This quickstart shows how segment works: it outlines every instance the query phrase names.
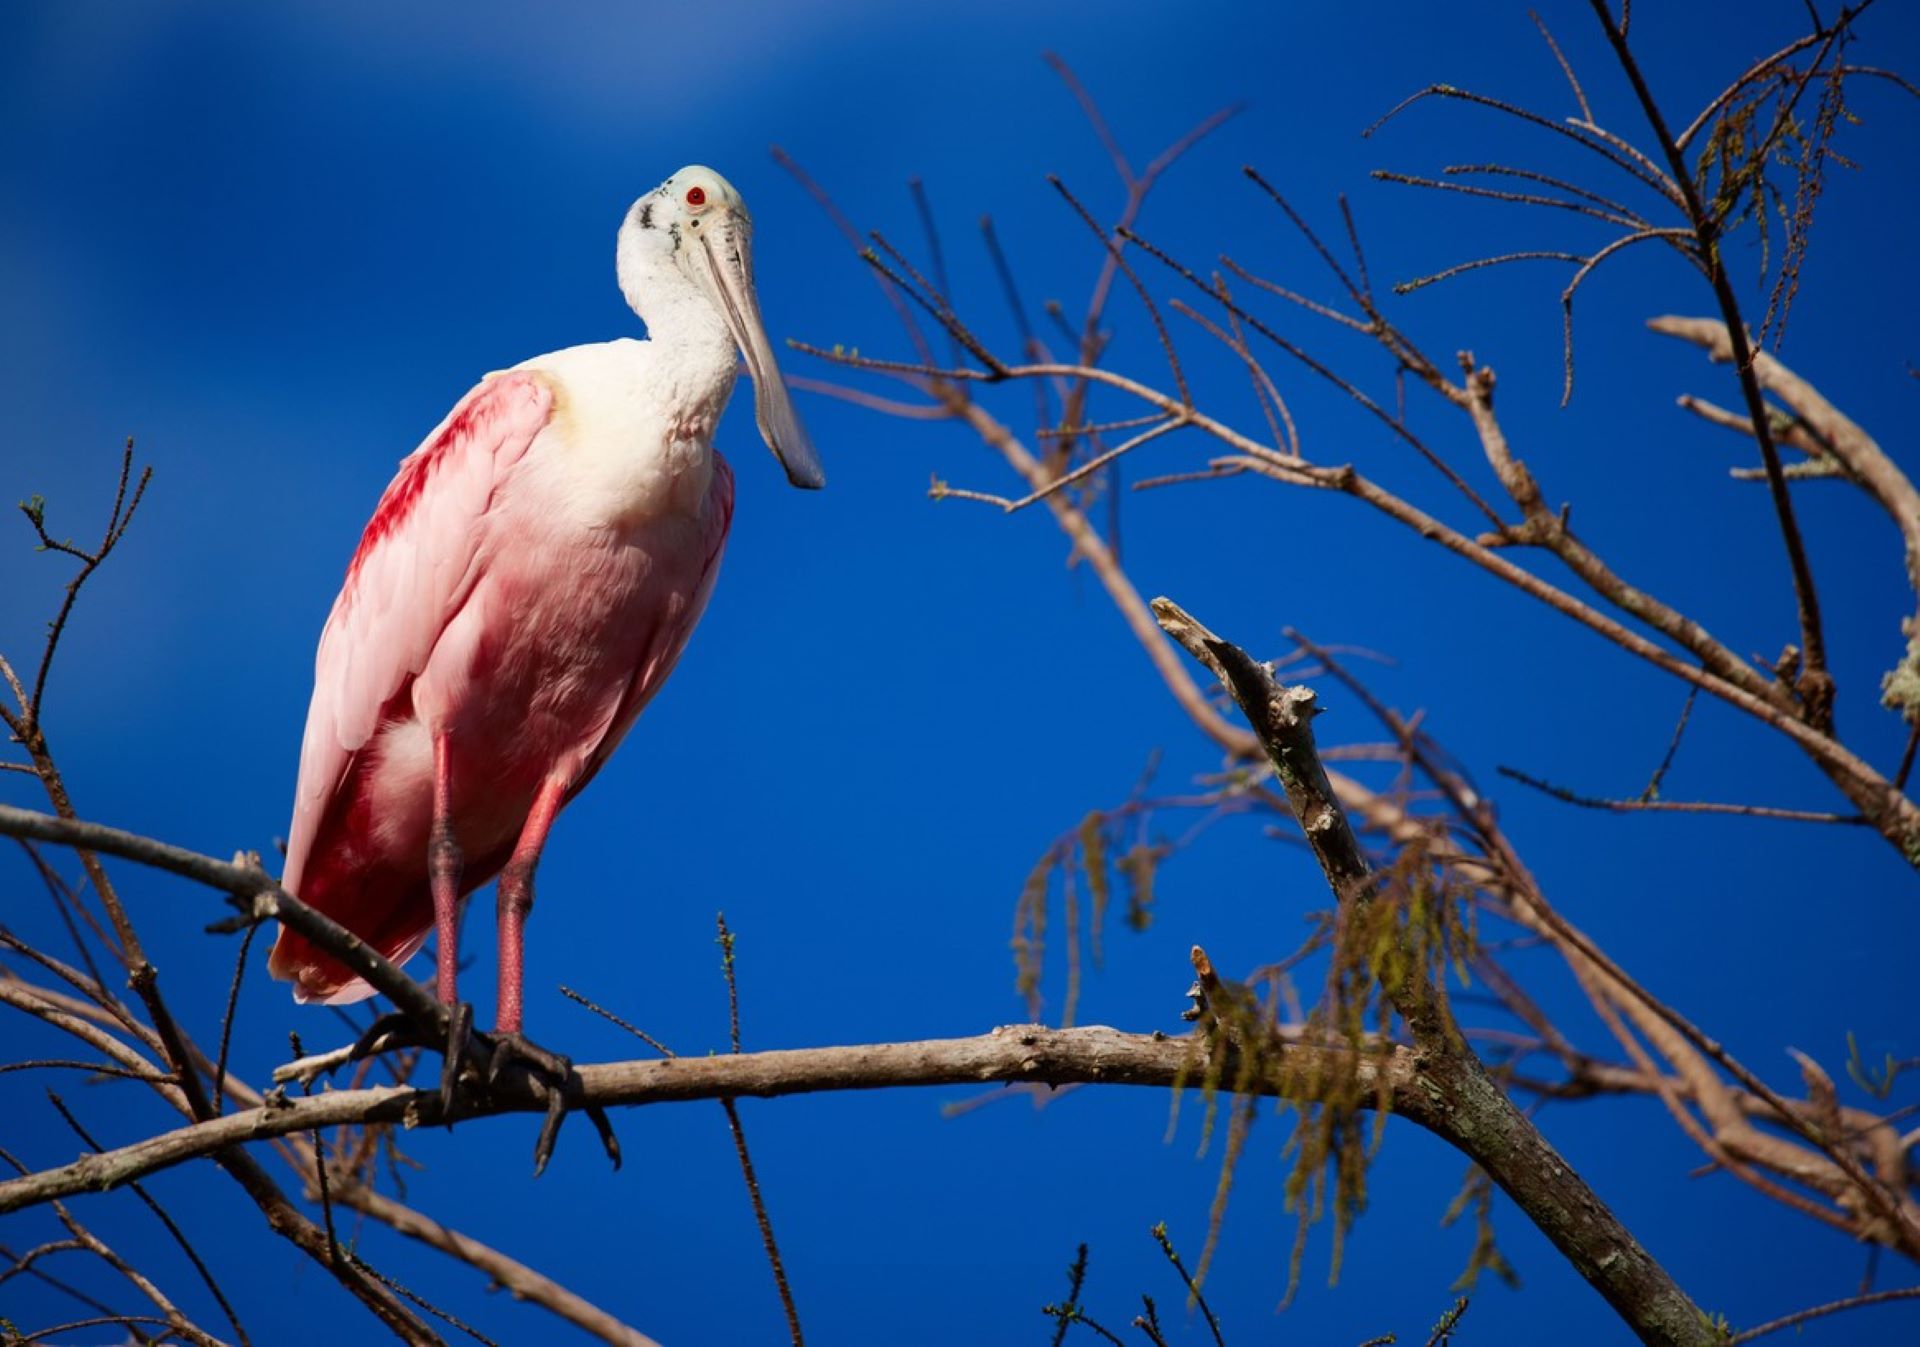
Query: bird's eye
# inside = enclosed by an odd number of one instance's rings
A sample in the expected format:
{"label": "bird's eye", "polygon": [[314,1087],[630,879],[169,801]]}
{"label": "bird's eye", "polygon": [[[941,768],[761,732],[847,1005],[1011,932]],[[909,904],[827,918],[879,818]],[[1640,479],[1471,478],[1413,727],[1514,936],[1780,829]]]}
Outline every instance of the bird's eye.
{"label": "bird's eye", "polygon": [[704,205],[706,201],[706,193],[702,187],[694,186],[687,191],[685,198],[688,205],[696,207]]}

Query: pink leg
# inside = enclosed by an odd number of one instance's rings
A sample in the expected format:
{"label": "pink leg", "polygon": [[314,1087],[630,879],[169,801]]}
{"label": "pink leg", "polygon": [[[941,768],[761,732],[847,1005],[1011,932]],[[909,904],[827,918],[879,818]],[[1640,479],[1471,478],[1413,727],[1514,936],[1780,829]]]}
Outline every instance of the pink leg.
{"label": "pink leg", "polygon": [[536,796],[510,860],[501,871],[497,887],[498,951],[498,998],[495,1029],[496,1034],[520,1034],[523,1021],[523,928],[533,903],[533,875],[551,827],[566,796],[566,782],[555,779],[543,784]]}
{"label": "pink leg", "polygon": [[456,988],[458,948],[459,891],[463,860],[452,826],[450,743],[445,733],[434,739],[434,772],[433,817],[429,846],[429,875],[434,908],[437,949],[437,990],[440,1001],[449,1007],[457,1004]]}

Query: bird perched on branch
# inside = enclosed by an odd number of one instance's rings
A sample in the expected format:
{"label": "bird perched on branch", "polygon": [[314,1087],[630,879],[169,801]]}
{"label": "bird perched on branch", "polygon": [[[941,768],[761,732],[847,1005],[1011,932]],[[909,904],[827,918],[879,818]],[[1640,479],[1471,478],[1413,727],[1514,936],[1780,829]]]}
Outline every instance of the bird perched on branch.
{"label": "bird perched on branch", "polygon": [[[713,447],[713,433],[735,385],[737,347],[753,380],[758,428],[794,486],[818,489],[825,479],[774,361],[755,295],[748,212],[736,189],[710,168],[688,166],[633,204],[617,234],[618,283],[650,335],[559,350],[485,377],[401,465],[367,525],[320,639],[284,871],[284,888],[400,963],[437,935],[439,1000],[456,1008],[456,926],[462,899],[498,874],[498,1003],[493,1050],[565,1075],[565,1061],[535,1049],[523,1037],[523,928],[533,901],[533,872],[556,816],[602,767],[672,669],[711,593],[733,510],[732,472]],[[341,1004],[371,996],[373,988],[330,954],[284,926],[269,958],[272,973],[293,982],[296,1001]]]}

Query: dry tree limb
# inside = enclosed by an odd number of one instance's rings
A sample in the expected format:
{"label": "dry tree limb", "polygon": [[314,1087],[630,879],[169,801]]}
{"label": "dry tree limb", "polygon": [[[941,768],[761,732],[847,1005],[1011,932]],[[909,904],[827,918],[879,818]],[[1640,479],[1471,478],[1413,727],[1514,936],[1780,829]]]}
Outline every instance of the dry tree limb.
{"label": "dry tree limb", "polygon": [[[332,1187],[334,1200],[474,1267],[517,1297],[538,1305],[616,1347],[656,1347],[652,1340],[546,1276],[426,1215],[382,1195],[349,1174],[335,1172]],[[66,1000],[55,993],[11,981],[0,983],[0,1002],[37,1014],[59,1028],[78,1033],[121,1062],[141,1061],[131,1048],[120,1046],[78,1017],[86,1003]],[[311,1151],[297,1148],[284,1153],[310,1190],[317,1181]],[[226,1078],[227,1091],[236,1102],[258,1110],[265,1100],[242,1081]],[[173,1089],[171,1102],[182,1112],[192,1117],[183,1095]],[[312,1061],[345,1060],[345,1049],[338,1054],[318,1054]],[[172,1077],[150,1076],[150,1080],[167,1085]]]}
{"label": "dry tree limb", "polygon": [[[1196,1043],[1163,1034],[1131,1034],[1100,1026],[1059,1031],[1036,1025],[1003,1027],[972,1038],[769,1051],[705,1058],[682,1057],[580,1065],[568,1091],[568,1108],[778,1096],[802,1093],[995,1082],[1097,1083],[1167,1088],[1192,1076]],[[544,1111],[545,1103],[528,1091],[463,1102],[449,1119],[435,1091],[378,1085],[294,1098],[285,1096],[0,1184],[0,1214],[90,1191],[102,1191],[241,1144],[335,1125],[380,1122],[428,1126],[511,1113]],[[1429,1096],[1414,1080],[1412,1058],[1403,1050],[1354,1056],[1341,1048],[1285,1043],[1264,1048],[1291,1060],[1301,1080],[1332,1072],[1337,1064],[1389,1098],[1395,1112],[1426,1126],[1437,1118]]]}
{"label": "dry tree limb", "polygon": [[[1667,240],[1703,270],[1718,303],[1761,459],[1759,476],[1767,482],[1787,557],[1800,630],[1795,667],[1781,672],[1795,693],[1796,713],[1814,728],[1830,735],[1835,686],[1826,664],[1824,625],[1807,551],[1786,486],[1789,476],[1816,475],[1822,469],[1785,470],[1767,422],[1752,367],[1756,352],[1749,344],[1719,246],[1738,202],[1744,198],[1738,184],[1762,181],[1774,150],[1788,134],[1799,134],[1793,111],[1809,87],[1823,74],[1832,90],[1845,75],[1867,71],[1828,62],[1870,1],[1843,9],[1830,23],[1813,14],[1814,32],[1749,68],[1678,136],[1674,138],[1627,42],[1624,14],[1616,23],[1605,0],[1590,0],[1617,62],[1627,77],[1658,146],[1653,157],[1597,124],[1589,111],[1561,125],[1521,107],[1449,86],[1429,86],[1389,111],[1382,123],[1423,97],[1465,100],[1566,136],[1661,191],[1684,218],[1680,228],[1660,228],[1590,192],[1538,174],[1516,171],[1568,195],[1547,196],[1388,173],[1375,175],[1432,189],[1460,191],[1515,203],[1580,211],[1627,225],[1634,231],[1581,260],[1581,269],[1562,296],[1568,393],[1573,371],[1571,296],[1598,263],[1630,244],[1656,238]],[[1762,79],[1778,80],[1782,90],[1770,126],[1752,136],[1757,147],[1721,164],[1722,187],[1715,201],[1705,200],[1705,168],[1697,175],[1685,160],[1684,148],[1701,127],[1738,114],[1741,91]],[[1801,156],[1801,195],[1788,230],[1805,232],[1804,212],[1826,150],[1823,130],[1818,144]],[[1584,109],[1585,95],[1564,53],[1542,25],[1542,33]],[[1792,260],[1777,278],[1768,320],[1799,266]],[[1441,276],[1540,254],[1535,252],[1487,259],[1442,271]],[[1916,707],[1920,709],[1920,644],[1916,645],[1908,672]],[[1809,47],[1818,49],[1804,69],[1783,64]],[[1827,128],[1834,115],[1823,93],[1819,125]],[[1910,851],[1911,827],[1903,827],[1895,842]]]}
{"label": "dry tree limb", "polygon": [[[1005,378],[1068,379],[1108,386],[1186,420],[1247,458],[1216,460],[1205,476],[1252,470],[1291,484],[1337,489],[1359,498],[1540,599],[1667,672],[1716,694],[1793,738],[1881,834],[1907,855],[1920,857],[1920,809],[1810,716],[1806,686],[1795,699],[1685,616],[1620,580],[1569,532],[1562,519],[1539,502],[1527,526],[1515,535],[1470,491],[1469,496],[1496,525],[1495,533],[1476,543],[1346,468],[1299,469],[1297,464],[1269,462],[1266,448],[1174,398],[1101,368],[1047,363],[1006,367]],[[1488,548],[1517,540],[1546,543],[1613,604],[1679,642],[1710,668],[1695,668],[1540,578],[1499,558]],[[1398,333],[1376,316],[1380,341],[1426,382],[1476,416],[1491,457],[1505,446],[1491,418],[1491,380],[1480,387],[1449,382]],[[1370,400],[1130,230],[1126,234],[1225,305],[1229,313],[1300,358],[1382,416],[1396,433],[1407,434],[1399,419],[1384,416]],[[942,371],[801,347],[851,367],[962,379],[979,377],[969,371]],[[947,404],[997,446],[1006,429],[982,412],[961,413],[959,394]],[[1262,183],[1296,222],[1297,215],[1269,185]],[[1046,477],[1029,477],[1033,490],[1043,489]],[[1005,507],[1007,497],[976,493]],[[1413,443],[1432,460],[1431,452],[1416,439]],[[1369,299],[1358,299],[1373,314]]]}
{"label": "dry tree limb", "polygon": [[[1440,788],[1458,818],[1484,851],[1506,900],[1506,915],[1546,939],[1563,957],[1599,1013],[1685,1132],[1719,1163],[1762,1192],[1822,1222],[1920,1257],[1920,1209],[1906,1196],[1905,1146],[1887,1119],[1849,1113],[1843,1128],[1777,1095],[1713,1039],[1640,985],[1549,905],[1481,797],[1409,724],[1383,705],[1326,652],[1291,631],[1287,634],[1345,683],[1399,740],[1409,760]],[[1679,1080],[1661,1074],[1621,1018],[1624,1014],[1668,1062]],[[1763,1176],[1756,1165],[1825,1196],[1837,1211]],[[1804,1145],[1760,1131],[1752,1121],[1765,1121],[1796,1133]],[[1708,1119],[1704,1127],[1680,1103],[1687,1094]],[[1735,1078],[1744,1094],[1724,1083],[1714,1071],[1715,1064]]]}
{"label": "dry tree limb", "polygon": [[[1005,379],[1076,377],[1121,391],[1226,443],[1234,455],[1213,460],[1208,478],[1234,471],[1258,473],[1290,485],[1336,491],[1359,499],[1425,538],[1470,561],[1665,672],[1718,697],[1792,739],[1883,836],[1913,863],[1920,866],[1920,808],[1846,745],[1807,719],[1800,704],[1784,705],[1776,685],[1711,638],[1697,623],[1616,577],[1551,514],[1547,526],[1557,554],[1588,566],[1604,599],[1715,662],[1712,671],[1690,663],[1597,608],[1504,558],[1499,549],[1532,538],[1501,523],[1502,532],[1471,538],[1374,483],[1349,466],[1305,468],[1207,414],[1139,382],[1100,367],[1047,364],[1007,366]],[[945,391],[948,405],[1040,491],[1052,478],[1003,424],[952,385]],[[795,348],[847,367],[939,377],[955,383],[984,378],[978,371],[921,366],[860,356],[795,342]],[[1084,557],[1086,540],[1098,541],[1088,520],[1055,510]],[[1124,605],[1130,625],[1137,625],[1145,608]],[[1237,314],[1267,336],[1276,335],[1236,308]],[[974,493],[1004,507],[1009,498]],[[1464,403],[1471,395],[1456,387],[1455,393]]]}
{"label": "dry tree limb", "polygon": [[[1799,620],[1803,666],[1796,685],[1810,726],[1823,731],[1831,731],[1834,685],[1826,666],[1825,640],[1818,594],[1776,447],[1768,430],[1764,400],[1753,367],[1754,354],[1740,315],[1740,309],[1718,247],[1721,220],[1710,214],[1679,147],[1628,43],[1624,25],[1617,26],[1604,0],[1589,1],[1621,68],[1627,76],[1676,182],[1682,205],[1727,329],[1730,351],[1767,475],[1769,489],[1789,564]],[[1840,27],[1825,35],[1829,47]],[[1784,123],[1785,108],[1774,132]],[[1764,162],[1766,150],[1763,146],[1758,162]]]}
{"label": "dry tree limb", "polygon": [[[1664,315],[1648,320],[1650,330],[1697,344],[1715,363],[1747,362],[1742,375],[1783,401],[1814,440],[1818,451],[1838,463],[1848,479],[1856,483],[1888,514],[1901,536],[1909,584],[1920,598],[1920,490],[1878,442],[1809,383],[1769,353],[1735,342],[1727,323],[1718,319]],[[1883,682],[1883,701],[1911,721],[1920,722],[1920,614],[1902,624],[1910,644],[1900,660]],[[1750,407],[1748,420],[1735,423],[1754,438],[1764,454],[1773,434],[1774,419]]]}
{"label": "dry tree limb", "polygon": [[[1494,876],[1509,875],[1527,897],[1518,910],[1530,916],[1531,930],[1557,944],[1591,995],[1612,995],[1632,1011],[1636,1024],[1683,1073],[1683,1086],[1709,1102],[1715,1133],[1702,1136],[1711,1153],[1718,1154],[1716,1136],[1830,1195],[1857,1192],[1856,1181],[1788,1143],[1756,1132],[1746,1118],[1776,1115],[1778,1105],[1721,1084],[1681,1031],[1668,1024],[1663,1008],[1610,963],[1600,964],[1590,942],[1562,929],[1509,847],[1495,834]],[[1160,639],[1143,600],[1083,514],[1068,501],[1057,497],[1048,503],[1079,554],[1090,562],[1175,698],[1197,725],[1235,759],[1259,751],[1247,732],[1224,721]],[[1410,819],[1399,805],[1346,778],[1332,777],[1342,801],[1401,844],[1420,841],[1425,826]],[[1013,434],[975,403],[958,405],[955,412],[1029,481],[1044,482],[1044,470]],[[1748,703],[1748,709],[1808,744],[1817,759],[1819,741],[1795,717]],[[1104,370],[1088,374],[1171,412],[1178,404]],[[1695,669],[1677,662],[1671,671],[1726,697]],[[1307,479],[1304,483],[1353,490],[1357,475],[1345,469],[1337,481]],[[1208,432],[1238,442],[1236,434],[1196,413]],[[1273,469],[1251,457],[1259,447],[1243,441],[1248,457],[1262,472]],[[1419,528],[1428,538],[1445,531],[1437,526]],[[1890,1234],[1902,1227],[1897,1220],[1882,1228]],[[1880,1126],[1874,1136],[1891,1136],[1891,1129]],[[1672,1079],[1655,1073],[1640,1079]]]}
{"label": "dry tree limb", "polygon": [[[1517,568],[1504,569],[1492,545],[1513,540],[1466,539],[1367,482],[1350,469],[1275,462],[1271,451],[1196,411],[1193,423],[1230,447],[1237,457],[1215,460],[1203,477],[1253,470],[1286,482],[1352,493],[1426,536],[1473,560],[1696,687],[1705,687],[1794,738],[1895,844],[1903,844],[1917,820],[1910,803],[1831,736],[1810,730],[1780,691],[1729,651],[1720,662],[1726,678],[1692,667],[1586,605]],[[1632,1006],[1635,1025],[1683,1075],[1670,1088],[1706,1101],[1714,1131],[1703,1138],[1710,1153],[1754,1153],[1836,1199],[1857,1190],[1854,1179],[1815,1154],[1752,1130],[1748,1118],[1773,1121],[1794,1103],[1753,1094],[1717,1080],[1707,1057],[1663,1017],[1655,1001],[1612,966],[1591,961],[1591,942],[1558,931],[1537,891],[1503,846],[1489,861],[1460,854],[1452,860],[1498,886],[1507,874],[1531,896],[1519,899],[1536,937],[1557,945],[1591,996]],[[1094,560],[1097,573],[1183,709],[1237,761],[1249,755],[1248,735],[1222,719],[1183,670],[1169,668],[1143,602],[1084,514],[1065,499],[1050,502],[1077,555]],[[1086,380],[1132,395],[1169,415],[1183,409],[1177,400],[1106,371],[1043,360],[1008,370],[1011,378]],[[1036,490],[1048,477],[1017,438],[976,404],[954,410]],[[1424,828],[1398,803],[1334,776],[1339,797],[1399,842]],[[1354,300],[1377,326],[1380,343],[1430,386],[1463,404],[1469,400],[1467,387],[1450,383],[1378,315],[1364,291]],[[1603,597],[1637,617],[1648,610],[1646,597],[1595,565]],[[1707,648],[1718,644],[1675,612],[1670,630]],[[1635,1076],[1644,1091],[1675,1080],[1650,1064]],[[840,363],[884,369],[887,363],[853,359]],[[1867,1127],[1877,1138],[1892,1131],[1877,1120]],[[1564,529],[1565,520],[1541,504],[1543,514]],[[1244,312],[1228,300],[1228,314],[1238,322]],[[1213,298],[1214,290],[1178,267]],[[1839,1217],[1858,1233],[1859,1224]]]}
{"label": "dry tree limb", "polygon": [[[1645,1343],[1717,1344],[1718,1332],[1492,1079],[1458,1033],[1422,962],[1415,961],[1399,984],[1382,987],[1413,1035],[1416,1085],[1428,1092],[1449,1138],[1489,1174]],[[1283,687],[1267,668],[1205,627],[1164,597],[1152,603],[1161,628],[1219,676],[1252,726],[1287,793],[1288,801],[1338,901],[1344,906],[1373,902],[1374,875],[1317,754],[1309,721],[1317,711],[1315,694],[1304,686]]]}
{"label": "dry tree limb", "polygon": [[[1793,411],[1793,417],[1769,416],[1768,423],[1777,441],[1811,456],[1833,455],[1892,516],[1907,537],[1911,526],[1903,510],[1917,496],[1912,483],[1866,431],[1831,404],[1820,392],[1771,353],[1756,350],[1752,367],[1763,389],[1783,399]],[[1727,363],[1733,358],[1725,324],[1718,319],[1663,315],[1647,320],[1648,329],[1699,345],[1715,363]],[[1751,436],[1752,421],[1687,395],[1680,404],[1715,423]]]}
{"label": "dry tree limb", "polygon": [[[334,1203],[381,1222],[402,1235],[419,1242],[475,1269],[518,1299],[535,1304],[613,1347],[660,1347],[654,1340],[543,1273],[427,1214],[383,1194],[358,1175],[356,1164],[332,1165],[331,1192]],[[313,1054],[273,1073],[277,1085],[293,1081],[311,1083],[323,1072],[349,1060],[350,1046],[335,1051]],[[317,1190],[318,1179],[311,1150],[295,1147],[282,1154],[309,1190]],[[267,1107],[267,1098],[242,1081],[228,1080],[229,1093],[236,1104],[253,1110]]]}

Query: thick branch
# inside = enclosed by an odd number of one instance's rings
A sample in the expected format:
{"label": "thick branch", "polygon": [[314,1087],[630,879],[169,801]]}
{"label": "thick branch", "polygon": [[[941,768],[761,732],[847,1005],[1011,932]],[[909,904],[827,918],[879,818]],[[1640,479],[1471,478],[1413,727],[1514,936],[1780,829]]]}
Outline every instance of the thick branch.
{"label": "thick branch", "polygon": [[[1198,1078],[1205,1065],[1197,1040],[1092,1027],[1062,1030],[1013,1025],[973,1038],[760,1052],[707,1058],[683,1057],[582,1065],[569,1092],[568,1107],[629,1105],[847,1090],[1001,1082],[1098,1083],[1170,1088]],[[375,1087],[288,1098],[195,1124],[0,1184],[0,1214],[75,1194],[112,1189],[151,1173],[246,1142],[343,1124],[398,1123],[407,1126],[432,1125],[503,1113],[544,1111],[544,1102],[532,1093],[501,1090],[450,1119],[442,1113],[438,1092],[401,1087]],[[1276,1092],[1280,1078],[1296,1084],[1357,1071],[1362,1094],[1371,1099],[1384,1087],[1395,1111],[1425,1125],[1435,1116],[1430,1087],[1416,1084],[1409,1052],[1366,1054],[1351,1063],[1345,1050],[1297,1044],[1264,1045],[1263,1054],[1278,1052],[1286,1069],[1264,1074],[1263,1092]],[[1231,1057],[1223,1078],[1237,1078]]]}
{"label": "thick branch", "polygon": [[[1706,1318],[1489,1076],[1475,1053],[1449,1028],[1434,988],[1415,974],[1385,991],[1414,1034],[1418,1086],[1430,1096],[1428,1126],[1482,1166],[1645,1343],[1711,1346],[1719,1337]],[[1342,904],[1371,901],[1371,872],[1316,752],[1309,722],[1315,708],[1311,689],[1283,686],[1240,648],[1222,640],[1170,601],[1158,598],[1152,606],[1164,629],[1219,675],[1248,718],[1287,790],[1289,803]]]}

